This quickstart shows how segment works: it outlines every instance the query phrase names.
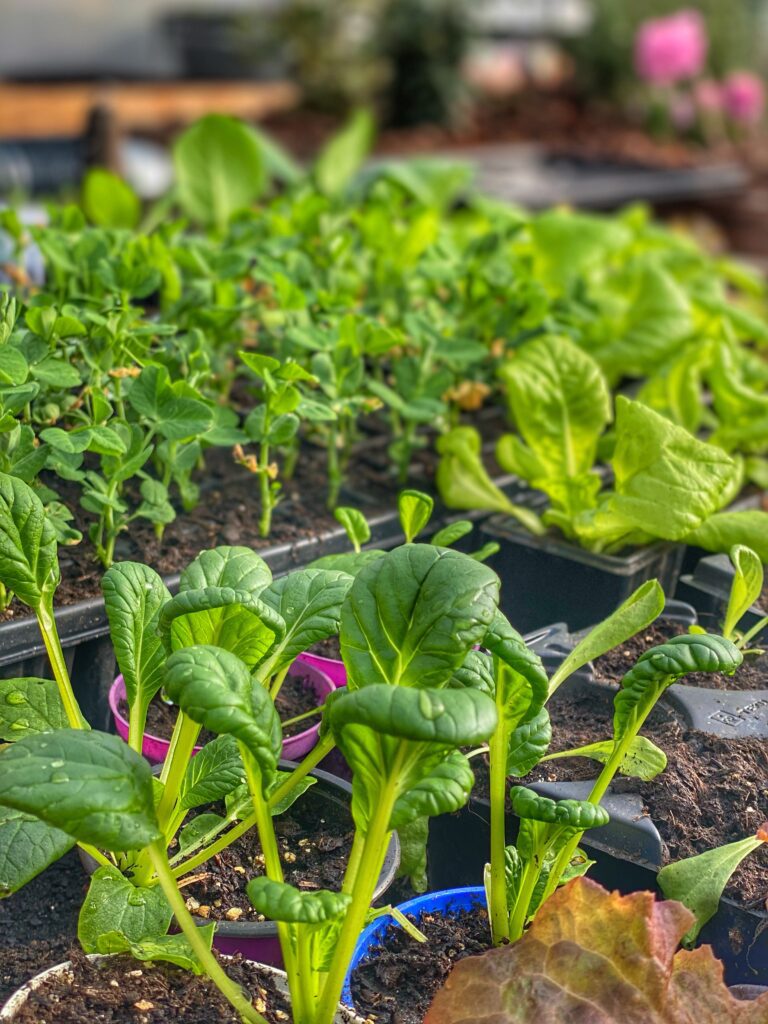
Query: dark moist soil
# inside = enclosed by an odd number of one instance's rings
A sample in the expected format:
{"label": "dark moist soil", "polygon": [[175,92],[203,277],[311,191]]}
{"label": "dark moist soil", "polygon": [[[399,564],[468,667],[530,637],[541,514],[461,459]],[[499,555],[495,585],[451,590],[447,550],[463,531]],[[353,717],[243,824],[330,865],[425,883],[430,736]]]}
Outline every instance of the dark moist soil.
{"label": "dark moist soil", "polygon": [[[597,659],[594,663],[595,678],[600,682],[616,685],[642,654],[650,648],[664,643],[672,637],[688,633],[687,625],[673,620],[661,618],[631,639]],[[680,680],[681,684],[709,689],[730,690],[745,690],[768,689],[768,653],[759,656],[746,655],[742,664],[733,676],[720,673],[690,673]]]}
{"label": "dark moist soil", "polygon": [[[353,825],[349,807],[342,797],[320,790],[315,786],[286,812],[274,819],[275,826],[286,882],[306,891],[321,889],[339,890],[351,848],[353,836]],[[181,885],[189,910],[196,914],[214,920],[260,921],[265,919],[252,908],[245,890],[247,883],[253,878],[264,873],[263,856],[256,829],[252,830],[190,875],[198,881]],[[214,806],[201,809],[223,814],[223,806]]]}
{"label": "dark moist soil", "polygon": [[[653,710],[641,732],[666,752],[668,762],[666,770],[649,783],[618,776],[612,785],[612,792],[638,793],[643,799],[645,812],[652,818],[662,838],[664,863],[688,857],[753,834],[768,816],[768,743],[761,739],[722,739],[686,727],[680,715],[662,703]],[[567,686],[549,705],[553,734],[551,753],[610,738],[613,702],[601,701],[592,694],[567,694]],[[768,849],[764,846],[750,855],[735,872],[725,893],[745,906],[765,908],[768,897]],[[542,763],[522,780],[511,780],[516,783],[592,780],[600,773],[600,763],[587,758],[569,758]],[[476,758],[473,765],[478,780],[473,794],[488,799],[488,769],[482,758]]]}
{"label": "dark moist soil", "polygon": [[[309,677],[296,674],[292,674],[286,677],[276,700],[276,706],[282,722],[317,708],[317,699]],[[148,710],[146,732],[160,739],[170,740],[178,714],[177,706],[164,700],[161,694],[157,694],[150,704]],[[290,726],[283,731],[284,737],[291,737],[310,728],[321,720],[319,715]],[[198,743],[204,744],[215,738],[213,734],[203,729]],[[129,712],[128,702],[123,698],[119,703],[120,712],[127,720]]]}
{"label": "dark moist soil", "polygon": [[14,895],[0,901],[0,1008],[12,993],[36,974],[67,959],[70,947],[76,937],[78,914],[87,889],[88,881],[77,853],[73,850]]}
{"label": "dark moist soil", "polygon": [[462,911],[448,915],[427,913],[409,917],[427,937],[427,943],[420,943],[411,938],[402,928],[394,926],[388,928],[376,953],[361,963],[352,974],[351,987],[355,1005],[361,1015],[370,1017],[380,1024],[422,1024],[434,996],[443,985],[454,964],[468,956],[482,954],[490,948],[489,922],[486,910],[479,907],[470,911]]}
{"label": "dark moist soil", "polygon": [[320,641],[309,648],[309,653],[319,656],[339,661],[341,660],[340,641],[339,636],[333,636]]}
{"label": "dark moist soil", "polygon": [[[209,979],[195,976],[192,972],[167,964],[147,965],[127,956],[111,957],[107,960],[91,961],[75,946],[65,958],[73,961],[73,973],[52,979],[33,992],[23,1008],[13,1019],[20,1024],[167,1024],[241,1024],[241,1019]],[[227,974],[240,985],[256,1008],[272,1024],[289,1024],[292,1019],[289,1002],[276,991],[273,977],[263,969],[239,958],[223,963]]]}

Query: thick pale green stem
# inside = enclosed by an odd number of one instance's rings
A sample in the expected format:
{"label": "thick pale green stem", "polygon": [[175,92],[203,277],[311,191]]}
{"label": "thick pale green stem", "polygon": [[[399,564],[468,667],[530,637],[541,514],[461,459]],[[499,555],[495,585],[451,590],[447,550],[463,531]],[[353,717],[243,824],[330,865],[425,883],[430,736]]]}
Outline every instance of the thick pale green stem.
{"label": "thick pale green stem", "polygon": [[160,885],[173,912],[178,924],[208,976],[247,1024],[268,1024],[265,1018],[254,1009],[237,984],[228,977],[214,956],[208,948],[187,908],[171,872],[165,849],[160,842],[156,842],[147,849]]}
{"label": "thick pale green stem", "polygon": [[498,945],[509,940],[509,914],[507,905],[505,863],[506,836],[505,832],[506,762],[509,733],[502,718],[504,709],[500,709],[499,724],[489,743],[489,758],[490,772],[489,789],[490,811],[490,901],[489,912],[493,944]]}
{"label": "thick pale green stem", "polygon": [[271,483],[268,471],[269,459],[269,446],[265,443],[260,447],[259,467],[260,508],[259,529],[260,536],[264,538],[268,537],[271,529],[272,504]]}
{"label": "thick pale green stem", "polygon": [[141,755],[143,751],[143,741],[146,722],[146,710],[137,698],[129,710],[129,726],[128,745],[135,751]]}
{"label": "thick pale green stem", "polygon": [[91,729],[80,709],[72,687],[58,633],[52,608],[42,603],[36,610],[36,615],[41,633],[57,685],[68,722],[71,728],[80,729]]}
{"label": "thick pale green stem", "polygon": [[508,923],[508,929],[507,940],[513,942],[520,938],[523,934],[533,893],[540,874],[541,862],[537,852],[525,865],[515,904]]}
{"label": "thick pale green stem", "polygon": [[172,817],[182,780],[186,772],[202,727],[180,711],[175,727],[170,747],[161,776],[164,787],[161,798],[156,810],[157,816],[161,829],[166,830]]}
{"label": "thick pale green stem", "polygon": [[[365,836],[363,849],[355,870],[355,883],[351,902],[347,910],[323,988],[316,1016],[311,1024],[333,1024],[340,999],[344,980],[360,933],[365,924],[377,882],[381,872],[391,836],[389,824],[397,795],[397,780],[400,774],[405,753],[401,746],[401,752],[395,757],[390,777],[382,788]],[[346,878],[343,891],[347,891]]]}

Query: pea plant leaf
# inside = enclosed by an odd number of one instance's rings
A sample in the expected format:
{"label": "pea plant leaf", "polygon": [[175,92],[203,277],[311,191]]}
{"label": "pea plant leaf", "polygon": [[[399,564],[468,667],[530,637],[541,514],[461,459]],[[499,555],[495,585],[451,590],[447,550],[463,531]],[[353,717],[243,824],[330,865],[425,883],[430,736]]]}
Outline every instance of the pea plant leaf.
{"label": "pea plant leaf", "polygon": [[337,635],[339,631],[342,604],[353,582],[352,576],[340,571],[307,568],[286,575],[276,580],[260,594],[260,600],[270,607],[286,624],[285,634],[271,650],[265,662],[259,666],[257,673],[262,680],[266,671],[273,675],[291,664],[297,656],[319,641]]}
{"label": "pea plant leaf", "polygon": [[33,735],[68,728],[69,724],[57,685],[53,680],[26,677],[13,679],[0,680],[0,739],[12,742]]}
{"label": "pea plant leaf", "polygon": [[139,735],[143,732],[148,705],[162,685],[166,652],[157,630],[160,609],[171,599],[170,592],[156,572],[144,564],[132,562],[121,562],[110,567],[102,578],[102,590],[115,654],[125,685],[133,733]]}
{"label": "pea plant leaf", "polygon": [[702,928],[717,912],[721,896],[729,880],[741,862],[753,852],[768,842],[768,821],[759,828],[756,834],[695,856],[666,865],[658,874],[658,883],[665,897],[681,901],[695,916],[696,920],[683,938],[685,946],[692,946]]}
{"label": "pea plant leaf", "polygon": [[768,1014],[768,993],[753,1001],[738,1001],[723,982],[723,969],[709,947],[675,952],[692,921],[692,914],[677,901],[657,902],[651,892],[637,892],[626,896],[607,891],[587,878],[578,878],[554,893],[540,909],[531,927],[519,941],[458,962],[433,1001],[424,1024],[554,1024],[579,1019],[594,1024],[701,1024],[763,1024]]}
{"label": "pea plant leaf", "polygon": [[152,777],[150,765],[117,737],[94,731],[67,729],[24,739],[0,751],[0,804],[33,816],[79,840],[113,852],[141,849],[160,837],[154,810]]}
{"label": "pea plant leaf", "polygon": [[[351,686],[357,687],[380,683],[403,686],[432,687],[446,684],[473,646],[482,641],[495,614],[499,584],[498,577],[487,567],[458,552],[419,544],[398,548],[368,565],[357,575],[344,603],[341,614],[341,649]],[[451,593],[451,603],[445,601],[445,593]]]}
{"label": "pea plant leaf", "polygon": [[66,853],[75,843],[74,838],[61,830],[50,826],[36,817],[15,809],[0,805],[0,899],[17,891]]}
{"label": "pea plant leaf", "polygon": [[42,503],[31,487],[16,477],[0,473],[0,581],[24,603],[36,611],[42,606],[51,606],[54,593],[60,580],[55,529],[48,521]]}
{"label": "pea plant leaf", "polygon": [[282,745],[282,736],[279,717],[265,688],[252,678],[247,666],[231,652],[212,646],[198,646],[177,650],[169,657],[165,685],[168,695],[189,718],[218,735],[230,735],[248,751],[261,773],[263,793],[266,797],[276,776]]}
{"label": "pea plant leaf", "polygon": [[172,916],[172,911],[160,887],[137,887],[116,868],[104,866],[98,869],[92,876],[87,896],[81,908],[78,921],[78,939],[86,953],[99,953],[108,951],[102,948],[99,940],[104,933],[118,930],[130,941],[138,941],[148,936],[163,935],[168,929]]}

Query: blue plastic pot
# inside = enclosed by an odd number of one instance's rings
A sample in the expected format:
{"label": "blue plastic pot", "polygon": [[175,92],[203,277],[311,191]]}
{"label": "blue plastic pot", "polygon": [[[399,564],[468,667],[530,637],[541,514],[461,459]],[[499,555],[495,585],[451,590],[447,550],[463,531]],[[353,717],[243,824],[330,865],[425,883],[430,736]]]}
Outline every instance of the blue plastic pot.
{"label": "blue plastic pot", "polygon": [[[476,887],[455,888],[426,894],[411,899],[399,905],[397,909],[404,915],[410,915],[417,918],[423,913],[449,913],[470,910],[479,905],[486,906],[485,889],[481,886]],[[391,915],[383,915],[371,923],[361,934],[358,940],[345,981],[342,993],[342,1002],[348,1006],[354,1007],[351,989],[351,974],[362,961],[372,955],[381,944],[385,934],[390,925],[400,927]]]}

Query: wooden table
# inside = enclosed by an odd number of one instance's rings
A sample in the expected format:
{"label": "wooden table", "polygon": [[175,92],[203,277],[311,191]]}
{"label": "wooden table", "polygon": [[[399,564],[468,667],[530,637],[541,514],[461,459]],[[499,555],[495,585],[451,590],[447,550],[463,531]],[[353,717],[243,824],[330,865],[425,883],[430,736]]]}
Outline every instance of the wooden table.
{"label": "wooden table", "polygon": [[119,131],[156,130],[191,122],[206,114],[216,112],[254,120],[295,107],[299,99],[299,89],[290,82],[231,81],[171,82],[162,81],[134,83],[102,82],[29,84],[25,83],[0,83],[0,138],[25,138],[78,136],[83,135],[94,107],[106,109],[114,119]]}

